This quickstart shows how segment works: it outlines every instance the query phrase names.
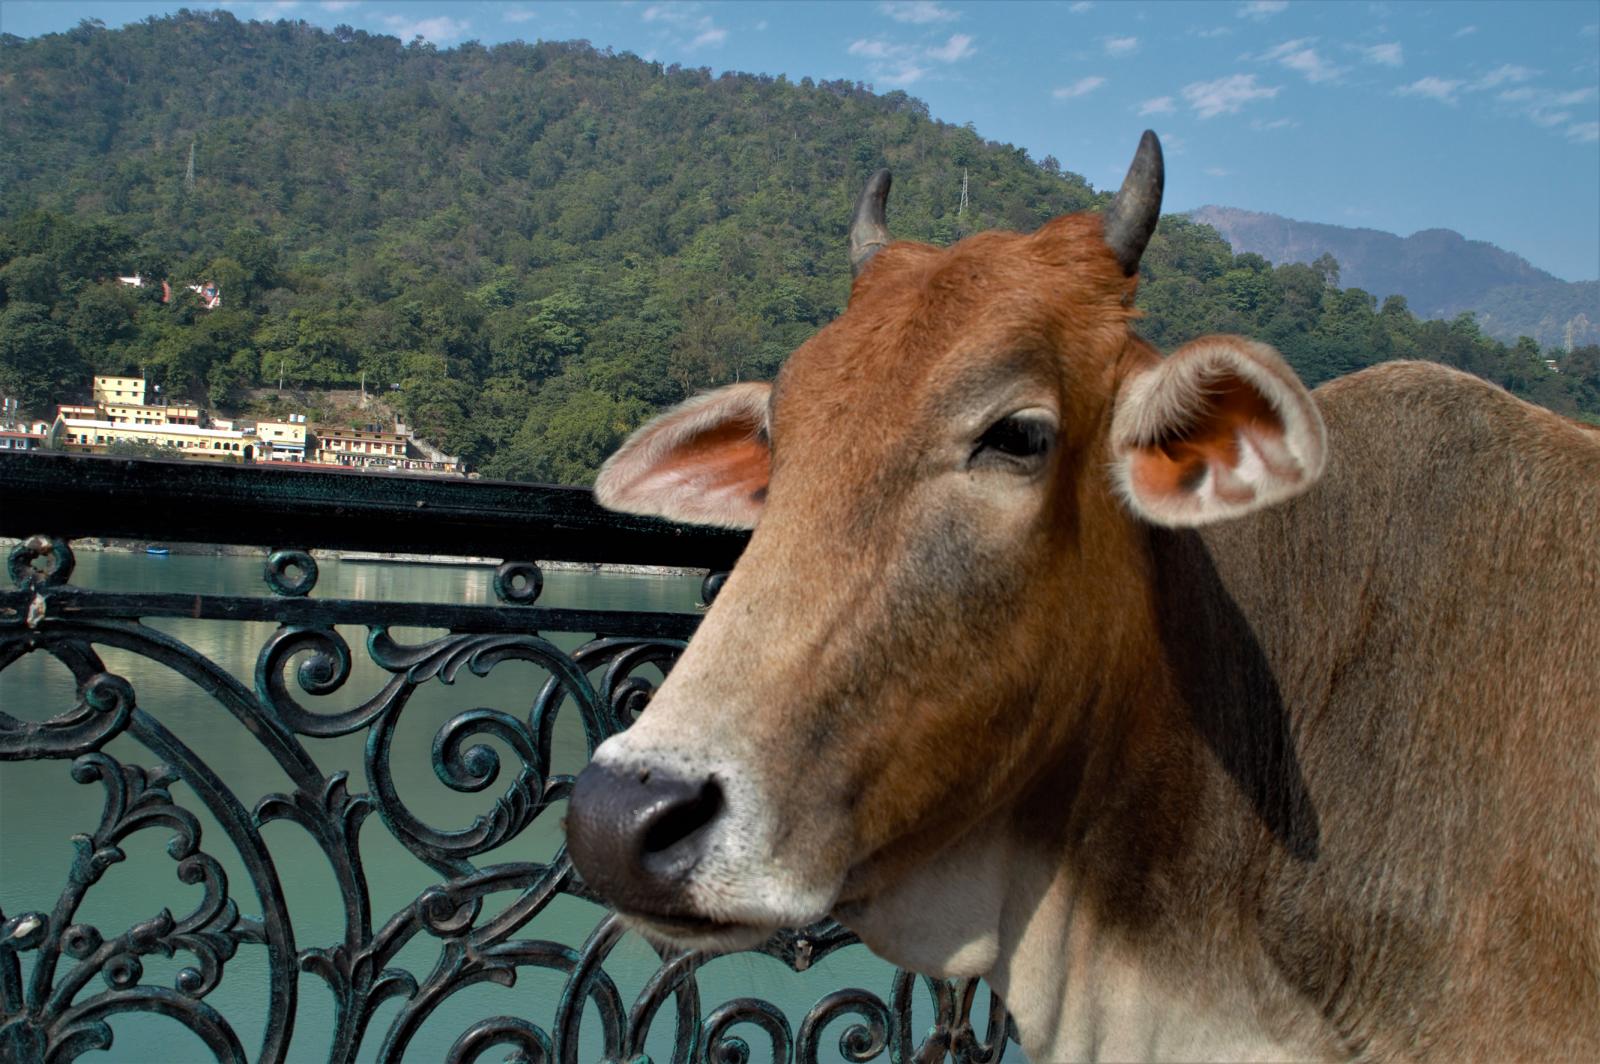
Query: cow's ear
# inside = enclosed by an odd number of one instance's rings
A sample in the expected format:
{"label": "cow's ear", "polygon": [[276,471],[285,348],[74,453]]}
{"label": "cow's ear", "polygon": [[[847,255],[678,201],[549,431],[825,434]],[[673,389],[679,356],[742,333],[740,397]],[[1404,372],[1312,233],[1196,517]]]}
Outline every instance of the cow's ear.
{"label": "cow's ear", "polygon": [[763,507],[770,470],[770,448],[767,435],[767,415],[770,386],[765,383],[739,383],[693,397],[640,427],[603,466],[594,485],[597,502],[610,509],[690,523],[752,529]]}
{"label": "cow's ear", "polygon": [[1211,336],[1184,345],[1167,358],[1135,372],[1121,387],[1111,428],[1114,475],[1130,509],[1155,524],[1178,527],[1197,526],[1245,514],[1292,497],[1307,489],[1320,477],[1326,461],[1326,433],[1320,413],[1308,391],[1278,353],[1269,346],[1233,336]]}

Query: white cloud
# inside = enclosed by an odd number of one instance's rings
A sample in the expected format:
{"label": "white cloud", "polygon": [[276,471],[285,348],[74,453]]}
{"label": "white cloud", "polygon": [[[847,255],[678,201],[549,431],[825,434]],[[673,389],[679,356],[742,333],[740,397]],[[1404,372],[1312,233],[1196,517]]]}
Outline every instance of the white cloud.
{"label": "white cloud", "polygon": [[1231,171],[1225,169],[1220,167],[1208,167],[1203,171],[1206,175],[1217,178],[1221,178],[1231,176]]}
{"label": "white cloud", "polygon": [[419,36],[432,44],[444,44],[462,38],[470,28],[470,22],[443,16],[424,19],[412,19],[402,15],[384,15],[381,20],[385,26],[403,41],[409,41]]}
{"label": "white cloud", "polygon": [[1069,12],[1073,14],[1082,14],[1087,12],[1094,6],[1091,0],[1076,0],[1068,6]]}
{"label": "white cloud", "polygon": [[716,25],[712,16],[700,14],[701,6],[696,3],[684,4],[652,4],[643,9],[640,16],[643,22],[661,25],[662,29],[656,31],[656,37],[664,42],[692,50],[708,46],[720,46],[728,39],[729,31]]}
{"label": "white cloud", "polygon": [[1169,96],[1160,96],[1143,101],[1139,108],[1138,114],[1142,116],[1154,114],[1174,114],[1175,108],[1173,97]]}
{"label": "white cloud", "polygon": [[1564,92],[1537,88],[1525,85],[1505,90],[1496,94],[1496,100],[1509,106],[1514,113],[1526,118],[1537,126],[1547,129],[1564,126],[1564,134],[1580,143],[1586,142],[1573,135],[1573,131],[1585,128],[1585,123],[1572,121],[1574,115],[1568,108],[1584,105],[1600,94],[1600,90],[1592,86]]}
{"label": "white cloud", "polygon": [[318,6],[327,11],[337,13],[360,5],[361,0],[321,0]]}
{"label": "white cloud", "polygon": [[1279,14],[1289,6],[1287,0],[1250,0],[1240,5],[1236,13],[1237,17],[1261,20]]}
{"label": "white cloud", "polygon": [[876,76],[878,80],[893,86],[905,86],[910,85],[922,79],[928,73],[927,68],[913,63],[906,63]]}
{"label": "white cloud", "polygon": [[1453,38],[1462,38],[1474,34],[1479,30],[1476,25],[1469,24],[1463,26],[1452,34]]}
{"label": "white cloud", "polygon": [[944,7],[934,0],[885,0],[879,7],[880,12],[899,22],[917,24],[952,21],[960,18],[960,13]]}
{"label": "white cloud", "polygon": [[1279,118],[1265,121],[1257,119],[1251,121],[1250,126],[1254,131],[1272,131],[1280,129],[1295,128],[1299,125],[1298,121],[1287,118]]}
{"label": "white cloud", "polygon": [[1279,87],[1258,85],[1255,74],[1236,74],[1205,82],[1197,82],[1184,87],[1181,94],[1200,118],[1207,119],[1220,115],[1237,113],[1251,101],[1274,98],[1280,91]]}
{"label": "white cloud", "polygon": [[529,9],[517,7],[510,7],[503,11],[502,17],[504,21],[512,23],[523,23],[536,18],[536,13]]}
{"label": "white cloud", "polygon": [[1457,102],[1456,94],[1465,83],[1457,79],[1443,79],[1432,76],[1428,76],[1395,90],[1398,95],[1415,96],[1432,99],[1454,106]]}
{"label": "white cloud", "polygon": [[1504,64],[1484,75],[1472,84],[1469,89],[1478,90],[1493,88],[1508,82],[1516,84],[1528,81],[1539,72],[1535,70],[1512,64]]}
{"label": "white cloud", "polygon": [[1316,83],[1338,81],[1346,70],[1323,58],[1313,49],[1308,48],[1290,54],[1280,58],[1279,63],[1286,68],[1301,73],[1309,82]]}
{"label": "white cloud", "polygon": [[1592,121],[1574,124],[1565,131],[1568,138],[1577,143],[1593,143],[1600,140],[1600,122]]}
{"label": "white cloud", "polygon": [[847,48],[847,54],[869,60],[872,81],[894,86],[906,86],[919,81],[930,72],[929,62],[952,63],[969,57],[976,52],[971,34],[953,34],[943,45],[927,47],[896,42],[880,38],[862,38],[852,41]]}
{"label": "white cloud", "polygon": [[1366,62],[1397,68],[1403,65],[1403,49],[1400,42],[1390,42],[1371,46],[1360,49]]}
{"label": "white cloud", "polygon": [[1556,94],[1551,97],[1551,102],[1558,106],[1574,106],[1600,95],[1600,90],[1592,86],[1587,88]]}
{"label": "white cloud", "polygon": [[955,62],[973,55],[975,51],[972,45],[973,37],[965,34],[953,34],[944,45],[934,48],[930,47],[926,52],[929,58],[942,62]]}
{"label": "white cloud", "polygon": [[1275,61],[1290,53],[1301,49],[1316,42],[1317,38],[1298,38],[1285,41],[1262,53],[1257,58],[1267,61]]}
{"label": "white cloud", "polygon": [[764,19],[755,23],[754,28],[757,32],[762,32],[768,29],[768,22]]}
{"label": "white cloud", "polygon": [[1105,53],[1111,57],[1122,57],[1137,51],[1139,44],[1137,36],[1128,36],[1124,37],[1113,37],[1105,39],[1104,44]]}
{"label": "white cloud", "polygon": [[1263,53],[1260,58],[1266,61],[1274,61],[1285,68],[1301,74],[1312,83],[1337,81],[1347,70],[1323,58],[1312,46],[1317,38],[1301,38],[1284,42]]}
{"label": "white cloud", "polygon": [[1077,98],[1089,94],[1105,84],[1106,78],[1098,76],[1086,76],[1067,86],[1059,87],[1053,90],[1053,97],[1057,99],[1066,99]]}
{"label": "white cloud", "polygon": [[851,43],[847,50],[848,54],[867,58],[880,59],[889,57],[896,46],[882,40],[857,39]]}

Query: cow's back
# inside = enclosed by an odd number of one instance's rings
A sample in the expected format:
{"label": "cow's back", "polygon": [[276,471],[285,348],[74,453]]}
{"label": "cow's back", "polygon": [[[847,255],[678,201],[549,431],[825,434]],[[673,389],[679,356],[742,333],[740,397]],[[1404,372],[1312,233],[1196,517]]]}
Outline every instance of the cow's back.
{"label": "cow's back", "polygon": [[1264,832],[1251,844],[1249,905],[1271,967],[1337,1026],[1350,1048],[1372,1052],[1542,1056],[1600,1049],[1600,435],[1464,374],[1429,364],[1399,362],[1333,382],[1315,393],[1328,424],[1331,459],[1322,482],[1298,501],[1202,534],[1208,564],[1258,646],[1287,727],[1288,749],[1269,774],[1264,809],[1282,808],[1293,832]]}

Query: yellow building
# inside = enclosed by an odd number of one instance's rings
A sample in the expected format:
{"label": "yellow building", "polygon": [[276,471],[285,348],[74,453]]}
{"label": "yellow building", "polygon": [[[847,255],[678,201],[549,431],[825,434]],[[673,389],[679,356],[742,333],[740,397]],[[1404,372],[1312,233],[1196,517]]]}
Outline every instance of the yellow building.
{"label": "yellow building", "polygon": [[287,421],[259,421],[255,427],[255,434],[260,443],[259,458],[263,460],[302,462],[307,461],[307,446],[308,428],[304,415],[290,415]]}
{"label": "yellow building", "polygon": [[314,431],[315,439],[315,462],[351,466],[381,466],[391,468],[402,468],[407,453],[406,438],[397,432],[385,432],[377,429],[335,428],[317,426]]}
{"label": "yellow building", "polygon": [[149,425],[176,424],[199,425],[204,415],[199,407],[186,405],[166,405],[148,406],[139,404],[97,403],[96,412],[99,420],[107,420],[120,424],[140,424]]}
{"label": "yellow building", "polygon": [[148,425],[170,424],[200,426],[206,421],[201,407],[187,404],[148,404],[146,383],[143,377],[125,377],[102,375],[93,378],[92,405],[78,404],[64,404],[59,409],[61,415],[69,418],[110,421],[117,424]]}
{"label": "yellow building", "polygon": [[245,462],[253,462],[259,459],[262,448],[252,429],[216,429],[182,424],[148,425],[59,416],[50,431],[56,449],[79,453],[105,453],[113,443],[143,443],[170,450],[176,458],[235,459]]}
{"label": "yellow building", "polygon": [[146,400],[146,384],[143,377],[102,376],[98,375],[93,378],[92,397],[96,404],[113,404],[144,405]]}

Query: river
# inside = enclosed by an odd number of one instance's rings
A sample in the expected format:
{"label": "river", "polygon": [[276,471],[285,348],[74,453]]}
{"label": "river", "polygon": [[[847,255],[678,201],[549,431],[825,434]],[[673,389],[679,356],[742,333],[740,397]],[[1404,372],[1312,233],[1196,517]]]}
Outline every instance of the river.
{"label": "river", "polygon": [[[0,911],[53,910],[73,858],[72,834],[92,832],[103,810],[104,786],[73,782],[67,760],[0,764]],[[502,775],[496,785],[477,795],[450,790],[433,775],[430,745],[441,723],[460,710],[484,705],[523,715],[545,674],[530,663],[506,662],[481,679],[464,670],[453,686],[431,681],[406,705],[391,754],[401,797],[425,823],[441,829],[459,829],[487,810],[518,762],[502,745]],[[122,651],[101,648],[107,668],[132,682],[140,706],[192,745],[249,809],[264,794],[289,789],[286,776],[236,720],[183,676]],[[824,958],[802,977],[768,957],[736,955],[710,962],[701,972],[702,1014],[734,996],[765,998],[786,1011],[793,1031],[818,997],[841,986],[861,986],[887,999],[893,970],[857,945]],[[109,939],[166,908],[181,917],[196,905],[201,889],[179,882],[165,847],[171,829],[157,828],[130,836],[125,854],[90,891],[75,921],[95,925]],[[259,558],[81,552],[72,583],[102,590],[267,595]],[[376,601],[494,602],[490,569],[361,563],[327,560],[314,595]],[[519,1015],[549,1029],[562,979],[555,974],[524,966],[513,989],[483,982],[451,996],[418,1031],[403,1060],[436,1064],[470,1023],[490,1015]],[[300,826],[280,820],[262,828],[293,915],[296,948],[334,945],[342,938],[343,910],[327,860]],[[698,598],[698,577],[548,572],[540,604],[558,607],[690,611]],[[400,846],[374,815],[362,827],[362,850],[377,924],[407,905],[439,877]],[[176,1021],[138,1012],[113,1017],[114,1048],[82,1058],[161,1064],[210,1058],[199,1041]],[[151,624],[215,661],[253,690],[256,658],[273,624],[175,619]],[[75,704],[74,686],[64,666],[35,652],[0,673],[0,708],[14,717],[42,720]],[[263,1036],[266,950],[246,944],[227,965],[223,981],[205,1000],[229,1019],[252,1059]],[[324,1061],[334,1022],[332,995],[320,976],[302,972],[290,1060]],[[174,798],[200,817],[203,849],[220,860],[243,912],[260,913],[249,878],[227,838],[186,785],[173,784]],[[579,946],[594,928],[600,909],[564,896],[519,934]],[[357,662],[340,692],[304,703],[322,713],[353,706],[377,690],[387,675],[365,658],[363,628],[342,629]],[[548,860],[559,845],[559,809],[551,809],[515,839],[475,862]],[[344,737],[302,740],[323,771],[350,769],[352,792],[364,791],[363,732]],[[645,943],[629,935],[606,964],[628,1005],[657,966]],[[556,735],[554,772],[574,772],[587,756],[574,714],[566,713]],[[419,933],[394,961],[423,979],[438,956],[438,939]],[[193,957],[145,956],[143,984],[168,986]],[[369,1028],[359,1059],[372,1061],[399,1001],[382,1005]],[[655,1022],[649,1052],[659,1061],[670,1060],[671,1004]],[[155,756],[125,735],[105,747],[117,759],[149,766]],[[583,1060],[599,1059],[593,1005],[584,1023]],[[927,994],[919,990],[913,1028],[920,1036],[933,1021]],[[838,1039],[849,1021],[830,1026],[821,1059],[839,1060]],[[757,1062],[769,1053],[761,1032],[742,1027]],[[396,637],[414,643],[430,633],[400,630]],[[98,978],[77,995],[80,1001],[103,988]],[[24,983],[36,953],[23,952]],[[583,637],[552,637],[568,648]],[[56,983],[72,962],[64,957]],[[501,895],[490,912],[511,900]]]}

